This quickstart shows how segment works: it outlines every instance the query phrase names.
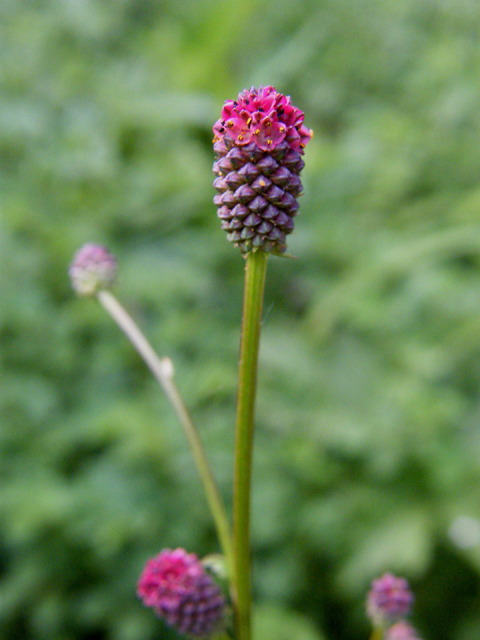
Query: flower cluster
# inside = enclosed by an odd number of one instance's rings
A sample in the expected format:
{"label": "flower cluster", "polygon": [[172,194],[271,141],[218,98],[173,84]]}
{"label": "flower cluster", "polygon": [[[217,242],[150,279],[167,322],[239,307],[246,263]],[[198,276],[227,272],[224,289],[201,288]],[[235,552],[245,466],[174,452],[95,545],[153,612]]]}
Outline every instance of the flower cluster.
{"label": "flower cluster", "polygon": [[226,101],[222,110],[221,117],[215,124],[213,128],[215,142],[227,139],[236,145],[243,146],[253,142],[263,151],[272,151],[286,139],[289,148],[296,151],[303,150],[312,136],[312,131],[303,125],[304,116],[303,112],[291,104],[291,98],[279,93],[271,86],[264,87],[260,86],[258,90],[253,87],[240,93],[236,101]]}
{"label": "flower cluster", "polygon": [[406,578],[398,577],[390,573],[386,573],[381,577],[373,581],[367,596],[367,613],[375,628],[385,629],[385,640],[419,640],[415,630],[405,619],[411,613],[414,597]]}
{"label": "flower cluster", "polygon": [[409,615],[413,601],[413,595],[405,578],[397,577],[390,573],[387,573],[380,578],[373,581],[367,597],[367,611],[370,618],[374,621],[382,622],[387,621],[394,621]]}
{"label": "flower cluster", "polygon": [[117,271],[117,263],[115,258],[105,247],[95,244],[89,243],[82,246],[76,253],[69,269],[69,273],[72,286],[79,295],[88,296],[94,296],[99,290],[108,288],[115,282]]}
{"label": "flower cluster", "polygon": [[193,636],[202,637],[210,635],[214,632],[221,630],[225,606],[225,600],[219,588],[213,580],[195,554],[189,554],[183,549],[179,548],[174,550],[166,549],[148,561],[139,579],[137,593],[146,606],[150,607],[172,627],[181,633]]}
{"label": "flower cluster", "polygon": [[227,233],[227,239],[239,247],[243,254],[258,250],[282,254],[286,249],[286,236],[293,231],[294,217],[299,209],[297,198],[302,193],[302,184],[299,176],[304,166],[302,156],[305,147],[314,133],[303,124],[304,113],[292,105],[290,97],[280,94],[271,86],[261,87],[242,92],[235,101],[228,100],[223,107],[221,117],[214,125],[214,150],[216,157],[213,170],[217,177],[214,181],[214,186],[218,193],[214,199],[223,228]]}

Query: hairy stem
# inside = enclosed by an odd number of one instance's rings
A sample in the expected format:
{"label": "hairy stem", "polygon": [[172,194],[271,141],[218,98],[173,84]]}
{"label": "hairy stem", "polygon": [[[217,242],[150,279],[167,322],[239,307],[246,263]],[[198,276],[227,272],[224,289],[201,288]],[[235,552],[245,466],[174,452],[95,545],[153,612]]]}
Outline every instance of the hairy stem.
{"label": "hairy stem", "polygon": [[119,302],[109,291],[102,290],[97,293],[97,298],[103,306],[123,331],[148,366],[167,397],[180,422],[191,449],[204,489],[207,500],[216,526],[220,543],[225,556],[230,576],[233,572],[233,545],[229,520],[216,482],[198,431],[192,419],[175,382],[173,365],[169,357],[159,358],[150,344],[131,317]]}
{"label": "hairy stem", "polygon": [[268,256],[262,251],[248,253],[246,261],[244,300],[240,354],[236,425],[234,495],[234,545],[235,549],[234,584],[233,592],[236,622],[237,640],[251,640],[251,561],[250,538],[250,506],[254,427],[254,413],[257,382],[257,367],[267,260]]}

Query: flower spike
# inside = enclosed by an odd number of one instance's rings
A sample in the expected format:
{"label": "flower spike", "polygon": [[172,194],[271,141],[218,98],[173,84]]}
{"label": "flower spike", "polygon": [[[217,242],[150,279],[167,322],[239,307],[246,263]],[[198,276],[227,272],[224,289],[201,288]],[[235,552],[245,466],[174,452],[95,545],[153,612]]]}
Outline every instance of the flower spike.
{"label": "flower spike", "polygon": [[225,600],[219,588],[213,580],[195,554],[188,554],[184,549],[178,548],[174,550],[166,549],[148,561],[138,583],[137,593],[146,606],[150,607],[172,627],[181,633],[197,637],[205,637],[221,630],[225,607]]}
{"label": "flower spike", "polygon": [[89,243],[82,246],[76,253],[69,269],[69,273],[73,289],[80,295],[85,296],[93,296],[100,290],[110,288],[114,283],[116,279],[117,269],[117,263],[115,258],[105,247],[95,244]]}
{"label": "flower spike", "polygon": [[213,184],[218,193],[213,200],[229,240],[238,246],[243,254],[258,250],[280,254],[286,251],[286,236],[293,231],[293,219],[298,211],[297,197],[302,193],[302,184],[299,177],[304,165],[302,157],[305,147],[313,135],[312,131],[303,125],[304,113],[292,105],[290,97],[280,94],[272,86],[260,87],[241,92],[236,101],[225,102],[220,119],[213,125],[215,161],[213,170],[217,177]]}
{"label": "flower spike", "polygon": [[381,577],[373,581],[372,585],[367,597],[367,612],[369,617],[376,626],[382,626],[396,621],[409,615],[413,604],[414,597],[406,579],[401,577],[397,577],[390,573],[386,573]]}

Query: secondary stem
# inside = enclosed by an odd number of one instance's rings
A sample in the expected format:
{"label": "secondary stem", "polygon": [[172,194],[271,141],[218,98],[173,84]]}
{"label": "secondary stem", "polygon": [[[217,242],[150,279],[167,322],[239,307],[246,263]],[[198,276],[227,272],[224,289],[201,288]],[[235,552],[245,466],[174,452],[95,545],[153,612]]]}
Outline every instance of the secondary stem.
{"label": "secondary stem", "polygon": [[152,372],[170,402],[180,422],[189,443],[204,489],[217,530],[221,546],[226,559],[230,577],[233,572],[233,546],[229,520],[216,482],[205,452],[201,439],[173,378],[174,371],[172,361],[168,358],[159,358],[150,344],[131,317],[119,302],[109,291],[102,290],[97,293],[97,298],[110,315],[124,332]]}
{"label": "secondary stem", "polygon": [[254,414],[257,380],[257,366],[267,261],[268,255],[261,251],[249,253],[246,260],[244,299],[240,353],[237,405],[235,452],[234,508],[234,587],[233,591],[236,620],[237,640],[251,640],[251,567],[250,534],[250,505],[254,426]]}

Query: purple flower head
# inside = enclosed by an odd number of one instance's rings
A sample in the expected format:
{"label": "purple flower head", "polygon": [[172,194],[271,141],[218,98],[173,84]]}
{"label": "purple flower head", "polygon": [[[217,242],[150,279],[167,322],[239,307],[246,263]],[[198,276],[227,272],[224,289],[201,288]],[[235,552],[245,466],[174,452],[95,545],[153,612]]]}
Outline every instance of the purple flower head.
{"label": "purple flower head", "polygon": [[213,127],[215,162],[213,168],[215,174],[214,187],[217,192],[214,199],[222,229],[227,232],[227,239],[240,249],[243,255],[257,251],[278,254],[284,253],[287,247],[287,236],[292,233],[299,206],[297,199],[302,192],[301,172],[304,166],[303,156],[305,147],[314,133],[303,124],[304,113],[292,105],[290,97],[280,94],[272,86],[260,87],[241,92],[236,100],[225,101],[220,118]]}
{"label": "purple flower head", "polygon": [[368,615],[374,624],[379,625],[395,621],[401,618],[408,616],[410,613],[414,598],[406,579],[397,577],[390,573],[386,573],[380,578],[373,581],[372,585],[367,597],[367,611]]}
{"label": "purple flower head", "polygon": [[289,148],[301,153],[313,135],[312,131],[303,125],[304,115],[302,111],[291,104],[291,98],[279,93],[271,86],[261,86],[257,89],[253,87],[240,93],[236,101],[226,101],[222,110],[221,117],[213,126],[214,142],[223,141],[227,147],[233,144],[240,146],[247,145],[252,142],[263,151],[272,151],[286,139]]}
{"label": "purple flower head", "polygon": [[387,630],[385,636],[385,640],[420,640],[415,629],[408,622],[404,621],[399,621]]}
{"label": "purple flower head", "polygon": [[108,288],[115,282],[117,270],[117,264],[113,255],[109,253],[104,246],[89,243],[81,247],[76,253],[69,269],[69,273],[72,285],[75,290],[79,295],[90,296],[94,295],[98,290]]}
{"label": "purple flower head", "polygon": [[146,606],[150,607],[172,627],[181,633],[199,637],[207,636],[221,629],[225,605],[225,600],[219,588],[213,580],[195,554],[189,554],[183,549],[179,548],[174,550],[166,549],[148,561],[139,579],[137,593]]}

